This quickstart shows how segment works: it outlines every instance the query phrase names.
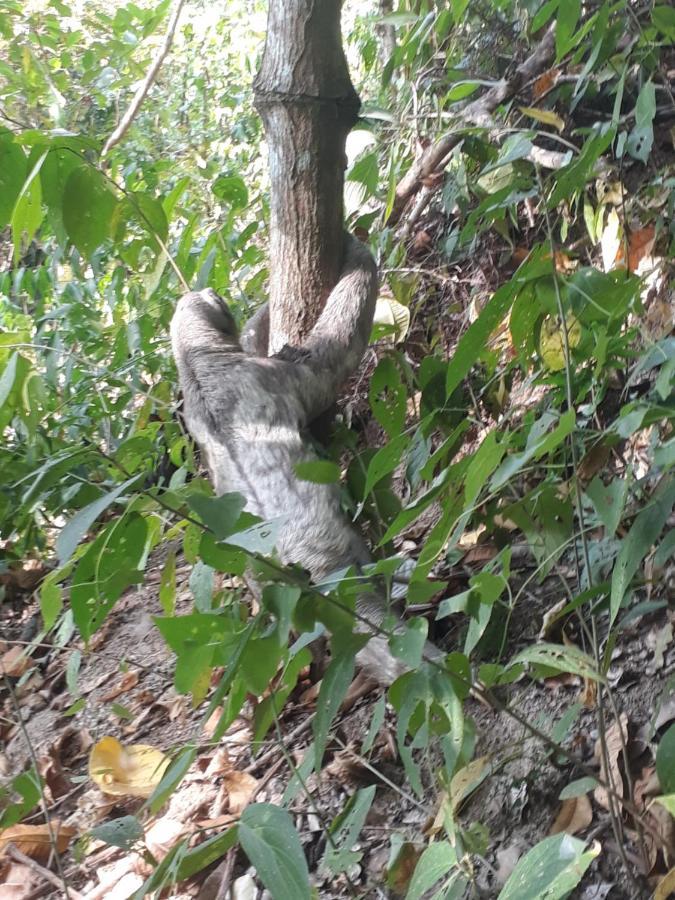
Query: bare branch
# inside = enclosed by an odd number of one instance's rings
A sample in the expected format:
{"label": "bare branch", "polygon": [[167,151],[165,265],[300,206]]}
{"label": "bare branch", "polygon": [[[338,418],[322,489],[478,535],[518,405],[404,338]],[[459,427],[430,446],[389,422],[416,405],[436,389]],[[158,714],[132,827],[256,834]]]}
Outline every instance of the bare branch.
{"label": "bare branch", "polygon": [[161,66],[170,49],[175,33],[178,22],[185,0],[178,0],[171,16],[163,42],[155,58],[149,68],[144,79],[138,87],[126,112],[115,129],[106,142],[101,155],[105,157],[113,147],[119,143],[125,135],[136,116],[144,99],[155,80]]}
{"label": "bare branch", "polygon": [[[459,116],[465,124],[493,127],[491,115],[500,103],[516,94],[522,85],[531,79],[548,65],[554,50],[554,31],[550,28],[535,50],[516,70],[511,78],[501,80],[478,99],[468,104]],[[443,162],[464,137],[462,133],[449,133],[428,148],[413,165],[397,186],[395,200],[387,224],[394,225],[398,222],[408,202],[420,189],[424,179],[441,169]]]}

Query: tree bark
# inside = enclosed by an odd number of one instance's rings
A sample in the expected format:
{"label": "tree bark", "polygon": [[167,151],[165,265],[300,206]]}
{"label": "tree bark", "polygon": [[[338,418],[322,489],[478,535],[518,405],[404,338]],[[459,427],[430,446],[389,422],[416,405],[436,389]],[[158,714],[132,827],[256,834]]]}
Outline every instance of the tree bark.
{"label": "tree bark", "polygon": [[315,323],[331,288],[335,285],[340,270],[343,244],[343,193],[346,137],[357,117],[360,102],[349,76],[341,41],[340,20],[341,0],[269,0],[267,34],[261,67],[254,83],[255,104],[263,120],[268,144],[270,184],[270,352],[276,352],[287,344],[297,346]]}

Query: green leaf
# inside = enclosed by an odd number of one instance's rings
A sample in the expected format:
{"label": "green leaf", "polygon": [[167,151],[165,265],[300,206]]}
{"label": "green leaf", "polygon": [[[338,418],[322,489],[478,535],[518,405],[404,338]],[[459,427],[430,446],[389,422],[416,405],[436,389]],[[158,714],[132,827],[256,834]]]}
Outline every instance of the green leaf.
{"label": "green leaf", "polygon": [[357,864],[363,856],[362,852],[352,849],[358,838],[375,796],[376,786],[372,785],[356,792],[349,800],[345,808],[331,825],[330,832],[333,840],[328,844],[323,860],[323,864],[331,874],[337,875],[348,870],[352,865]]}
{"label": "green leaf", "polygon": [[0,228],[4,228],[10,221],[18,197],[26,180],[28,163],[25,154],[21,148],[14,140],[12,133],[4,128],[0,128]]}
{"label": "green leaf", "polygon": [[549,208],[553,208],[561,201],[568,198],[577,191],[581,191],[592,174],[596,161],[610,147],[615,135],[615,129],[605,123],[593,137],[586,141],[579,156],[568,165],[559,170],[555,181],[555,185],[548,201]]}
{"label": "green leaf", "polygon": [[425,618],[415,617],[405,623],[404,630],[396,633],[389,639],[389,645],[394,655],[405,662],[411,669],[415,669],[420,665],[428,630],[428,623]]}
{"label": "green leaf", "polygon": [[11,790],[21,797],[21,801],[5,806],[4,789],[1,795],[4,809],[0,812],[0,828],[10,827],[21,821],[39,802],[42,795],[41,780],[33,768],[16,776],[11,782]]}
{"label": "green leaf", "polygon": [[598,786],[598,782],[595,778],[587,776],[576,780],[570,783],[562,789],[559,795],[559,799],[563,800],[572,798],[587,794]]}
{"label": "green leaf", "polygon": [[328,460],[313,460],[298,463],[294,467],[295,474],[301,480],[319,484],[327,484],[339,482],[340,478],[340,467],[335,463]]}
{"label": "green leaf", "polygon": [[202,494],[193,493],[187,498],[188,504],[199,516],[202,521],[213,533],[216,538],[221,540],[232,534],[246,503],[245,499],[240,493],[228,493],[216,498],[207,497]]}
{"label": "green leaf", "polygon": [[372,375],[369,390],[369,400],[374,416],[390,437],[399,435],[405,423],[407,394],[406,389],[402,382],[398,368],[391,357],[384,357],[378,364]]}
{"label": "green leaf", "polygon": [[429,845],[422,854],[417,863],[406,895],[405,900],[420,900],[430,888],[447,875],[457,864],[457,856],[455,851],[447,841],[438,841]]}
{"label": "green leaf", "polygon": [[671,724],[661,739],[658,746],[656,754],[656,769],[661,790],[666,794],[672,794],[675,790],[675,724]]}
{"label": "green leaf", "polygon": [[628,137],[625,148],[632,157],[646,164],[653,145],[653,121],[656,110],[656,97],[654,82],[648,81],[643,86],[638,96],[635,109],[635,125]]}
{"label": "green leaf", "polygon": [[101,824],[91,829],[90,836],[96,840],[100,840],[109,845],[125,850],[131,850],[134,845],[144,840],[145,834],[143,827],[136,817],[127,815]]}
{"label": "green leaf", "polygon": [[109,187],[105,178],[93,166],[85,165],[73,169],[65,184],[63,200],[63,221],[67,234],[80,253],[86,257],[90,257],[109,235],[114,212],[117,204],[116,199]]}
{"label": "green leaf", "polygon": [[669,5],[665,4],[655,6],[652,11],[652,24],[669,39],[675,41],[675,9]]}
{"label": "green leaf", "polygon": [[120,496],[140,477],[136,475],[95,500],[76,514],[64,527],[59,534],[56,543],[56,550],[61,566],[69,559],[83,537],[99,516]]}
{"label": "green leaf", "polygon": [[[221,834],[215,835],[196,847],[185,852],[179,863],[176,880],[181,881],[190,878],[224,856],[235,844],[239,832],[235,825]],[[142,897],[149,896],[145,892]]]}
{"label": "green leaf", "polygon": [[548,0],[548,2],[544,3],[534,16],[531,23],[530,32],[535,33],[548,22],[557,9],[560,2],[560,0]]}
{"label": "green leaf", "polygon": [[62,588],[48,577],[43,582],[40,589],[40,608],[45,630],[51,629],[55,623],[63,607]]}
{"label": "green leaf", "polygon": [[151,236],[159,238],[162,243],[166,242],[168,234],[168,221],[162,203],[151,195],[143,192],[128,192],[126,201],[133,217]]}
{"label": "green leaf", "polygon": [[410,442],[408,435],[403,434],[390,440],[371,457],[367,470],[363,493],[364,500],[376,484],[383,478],[395,469],[400,462],[403,454]]}
{"label": "green leaf", "polygon": [[613,536],[616,532],[623,512],[628,489],[628,481],[624,478],[615,478],[606,486],[597,475],[586,489],[585,493],[591,501],[598,517],[603,524],[609,536]]}
{"label": "green leaf", "polygon": [[333,658],[322,680],[313,727],[315,741],[317,773],[321,771],[323,760],[323,755],[330,725],[342,702],[353,677],[355,666],[355,651],[353,647],[345,646]]}
{"label": "green leaf", "polygon": [[[497,470],[491,480],[491,490],[495,490],[501,487],[528,463],[532,460],[537,459],[559,446],[575,428],[575,415],[574,410],[568,410],[558,420],[555,412],[547,411],[532,425],[529,431],[525,450],[519,453],[514,453],[507,457]],[[557,420],[556,427],[548,434],[549,426]]]}
{"label": "green leaf", "polygon": [[169,553],[162,569],[159,587],[159,598],[160,604],[165,615],[172,616],[175,610],[176,584],[176,553],[174,549]]}
{"label": "green leaf", "polygon": [[540,900],[544,897],[548,900],[564,900],[580,881],[587,868],[600,851],[600,845],[596,844],[586,853],[584,842],[564,833],[545,838],[536,845],[519,861],[499,895],[498,900]]}
{"label": "green leaf", "polygon": [[307,864],[298,835],[288,812],[270,804],[262,803],[248,806],[242,814],[239,825],[239,842],[264,885],[275,900],[310,900],[309,874]]}
{"label": "green leaf", "polygon": [[214,182],[212,186],[212,193],[219,199],[227,203],[234,209],[244,209],[248,204],[248,190],[244,181],[240,176],[232,176],[220,175]]}
{"label": "green leaf", "polygon": [[39,172],[46,155],[46,151],[40,157],[33,167],[20,192],[15,204],[11,217],[11,223],[15,261],[19,258],[23,247],[29,244],[43,220],[42,191]]}
{"label": "green leaf", "polygon": [[556,32],[555,36],[556,50],[556,60],[558,61],[574,46],[575,42],[574,32],[581,12],[581,4],[580,0],[562,0],[558,6],[558,14],[556,24]]}
{"label": "green leaf", "polygon": [[466,98],[475,92],[481,84],[483,82],[477,81],[463,81],[455,83],[446,96],[446,101],[453,102]]}
{"label": "green leaf", "polygon": [[573,674],[596,681],[604,681],[603,677],[598,673],[594,661],[586,654],[574,647],[554,644],[540,643],[526,648],[515,656],[508,665],[513,667],[519,663],[525,663],[556,672],[561,672]]}
{"label": "green leaf", "polygon": [[71,150],[63,147],[56,147],[49,150],[42,166],[40,173],[44,200],[48,208],[60,218],[62,217],[62,208],[65,186],[70,173],[76,168],[82,165],[82,158]]}
{"label": "green leaf", "polygon": [[610,602],[610,626],[613,624],[622,605],[628,588],[642,561],[660,534],[669,517],[675,501],[675,481],[672,481],[642,509],[636,518],[628,534],[624,537],[612,575]]}
{"label": "green leaf", "polygon": [[656,802],[663,806],[670,814],[671,816],[675,818],[675,794],[671,794],[654,798]]}
{"label": "green leaf", "polygon": [[162,807],[185,776],[190,768],[196,756],[197,750],[193,747],[186,747],[178,753],[169,766],[151,796],[146,801],[144,806],[153,815]]}
{"label": "green leaf", "polygon": [[476,319],[462,336],[448,365],[445,387],[446,395],[449,398],[476,362],[488,339],[497,326],[503,319],[507,313],[515,297],[518,287],[516,280],[512,279],[496,291]]}

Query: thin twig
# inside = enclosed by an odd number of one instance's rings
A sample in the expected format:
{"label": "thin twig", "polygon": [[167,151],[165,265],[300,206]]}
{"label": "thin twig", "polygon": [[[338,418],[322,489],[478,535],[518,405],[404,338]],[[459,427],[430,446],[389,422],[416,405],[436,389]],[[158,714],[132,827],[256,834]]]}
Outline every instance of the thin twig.
{"label": "thin twig", "polygon": [[137,89],[126,112],[104,145],[102,153],[102,157],[106,156],[112,148],[122,140],[136,116],[142,103],[155,80],[159,70],[170,49],[175,33],[177,25],[185,0],[178,0],[171,16],[163,42],[145,77]]}

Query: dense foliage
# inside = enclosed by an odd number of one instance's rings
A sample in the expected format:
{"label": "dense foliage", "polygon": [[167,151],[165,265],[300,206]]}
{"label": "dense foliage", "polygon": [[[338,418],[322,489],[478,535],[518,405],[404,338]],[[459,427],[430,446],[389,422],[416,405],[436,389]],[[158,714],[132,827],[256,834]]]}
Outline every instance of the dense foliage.
{"label": "dense foliage", "polygon": [[[365,447],[343,426],[325,453],[348,472],[345,501],[380,549],[376,572],[389,579],[399,564],[394,552],[412,524],[430,509],[438,510],[416,551],[407,602],[423,604],[440,593],[467,534],[478,533],[501,548],[458,594],[442,593],[437,619],[463,613],[464,634],[443,671],[420,660],[428,621],[414,615],[391,647],[414,668],[388,692],[398,716],[398,749],[412,791],[423,792],[418,751],[432,742],[442,749],[441,779],[446,785],[472,761],[476,735],[462,708],[472,686],[489,703],[499,703],[492,690],[522,677],[569,671],[603,683],[620,621],[667,602],[645,585],[645,557],[655,586],[675,550],[674,532],[667,527],[675,499],[672,423],[675,356],[666,262],[674,247],[673,145],[658,119],[672,123],[672,53],[675,13],[669,4],[568,0],[401,0],[393,13],[346,9],[344,41],[365,108],[350,148],[347,199],[350,226],[369,234],[392,299],[383,300],[378,334],[415,335],[415,352],[385,336],[369,384],[370,413],[381,429],[381,447]],[[267,735],[310,659],[305,641],[288,642],[290,629],[308,633],[321,624],[333,633],[333,657],[320,691],[312,760],[320,762],[333,719],[350,682],[358,639],[352,635],[354,573],[346,573],[323,599],[298,571],[285,571],[273,560],[274,528],[253,521],[236,496],[214,498],[179,419],[166,329],[180,291],[210,285],[227,299],[241,322],[264,300],[266,282],[266,189],[260,123],[251,105],[251,84],[264,30],[264,7],[258,0],[188,4],[170,54],[127,136],[104,157],[101,152],[162,36],[170,5],[3,1],[0,5],[0,424],[0,567],[7,573],[35,558],[50,568],[39,588],[43,628],[36,640],[89,642],[126,589],[141,584],[152,554],[164,552],[157,626],[176,655],[176,688],[221,717],[214,737],[224,734],[251,694],[261,698],[254,708],[255,741]],[[307,867],[285,811],[256,803],[233,828],[161,863],[146,890],[199,870],[238,840],[274,894],[275,864],[308,896]],[[511,542],[519,534],[537,562],[531,580],[542,580],[564,557],[574,570],[561,620],[575,611],[584,617],[584,647],[536,643],[510,655],[509,624],[530,583],[513,583]],[[460,897],[472,877],[472,856],[486,851],[483,832],[460,827],[449,804],[442,838],[429,845],[412,879],[407,897],[418,897],[439,881],[439,897]],[[485,127],[462,121],[462,111],[530,53],[551,26],[555,33],[554,60],[515,96],[499,104]],[[425,180],[426,210],[393,226],[396,187],[426,145],[452,129],[460,136],[441,170]],[[335,825],[336,842],[354,843],[373,793],[363,789]],[[570,838],[568,867],[556,874],[564,897],[596,853]],[[185,771],[195,749],[182,747],[149,806],[158,808]],[[176,558],[191,564],[192,613],[176,615]],[[467,315],[443,287],[447,272],[468,272]],[[243,587],[249,571],[266,585],[260,610],[251,615]],[[558,858],[558,841],[547,838],[524,875]],[[448,334],[427,310],[451,310],[456,333]],[[269,834],[287,833],[291,851],[280,861]],[[339,477],[337,465],[302,472],[309,480]],[[331,860],[336,873],[349,867],[351,843]],[[501,896],[517,897],[518,868]]]}

